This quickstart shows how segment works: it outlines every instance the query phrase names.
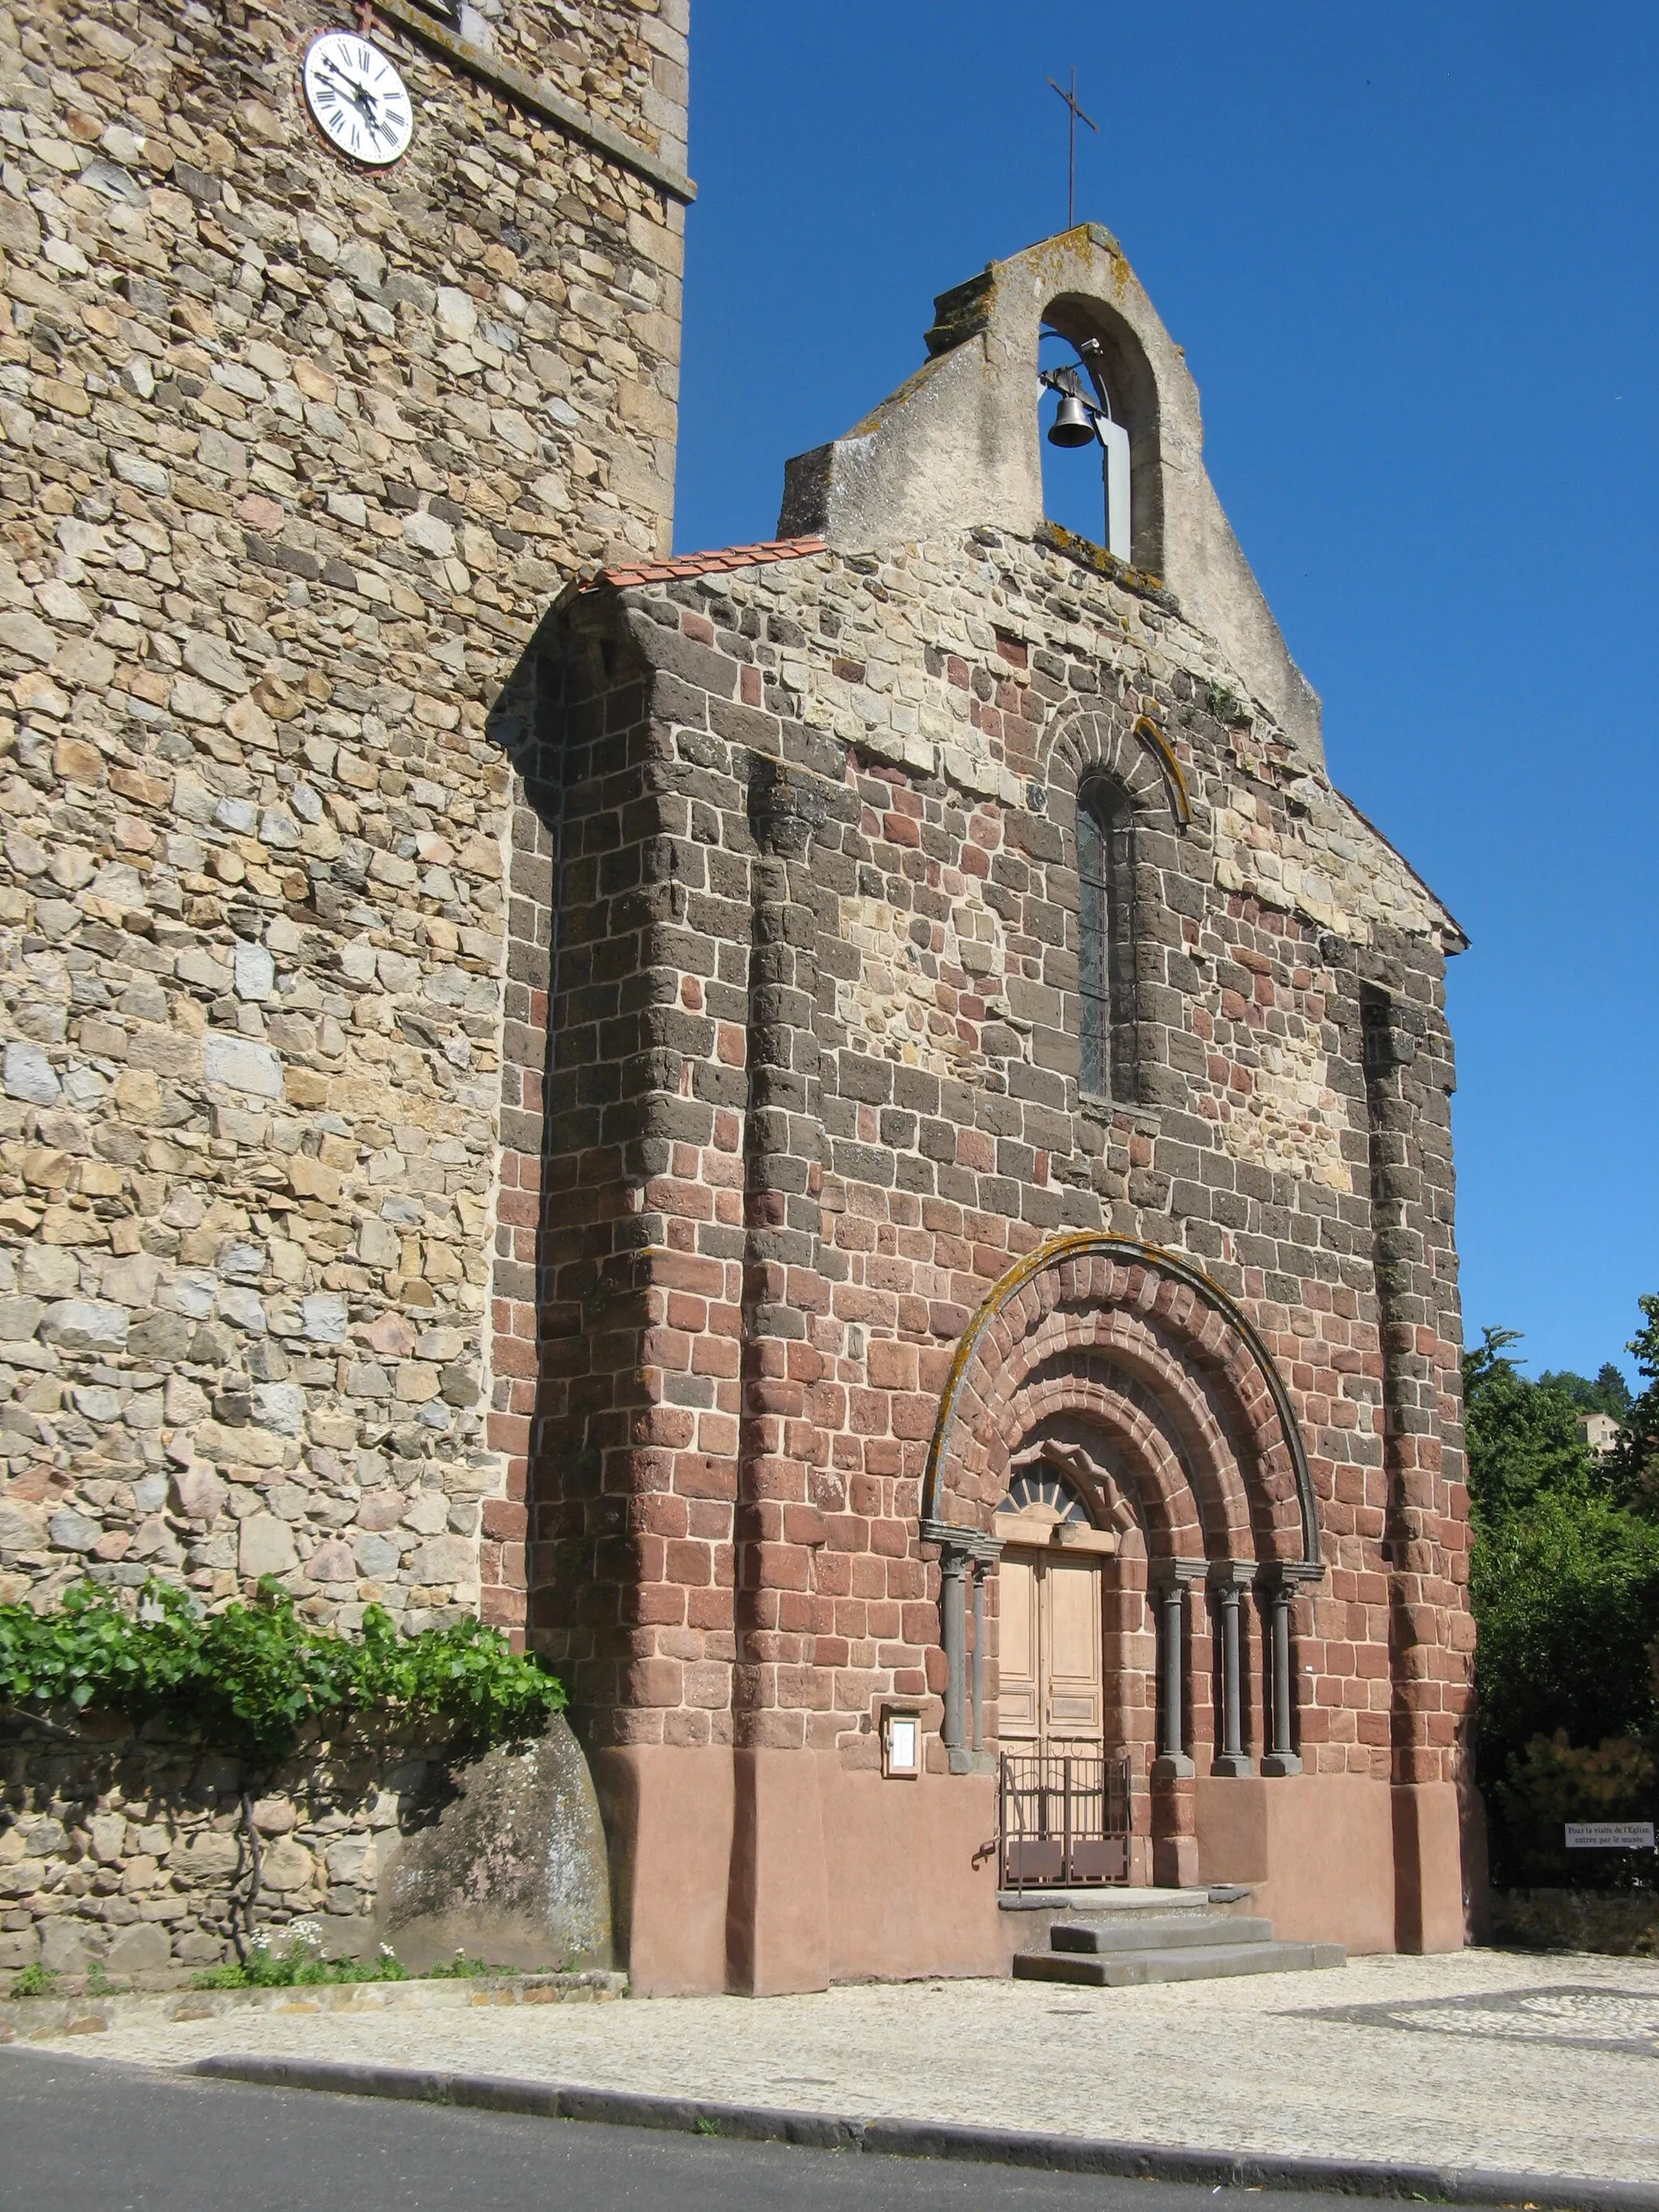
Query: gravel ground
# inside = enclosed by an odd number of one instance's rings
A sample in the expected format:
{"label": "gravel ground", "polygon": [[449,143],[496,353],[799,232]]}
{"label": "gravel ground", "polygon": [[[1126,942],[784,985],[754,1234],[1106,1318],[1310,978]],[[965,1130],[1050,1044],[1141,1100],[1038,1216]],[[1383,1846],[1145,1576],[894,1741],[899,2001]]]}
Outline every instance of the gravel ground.
{"label": "gravel ground", "polygon": [[1650,2182],[1659,2174],[1659,1962],[1559,1954],[1543,1956],[1474,1950],[1432,1959],[1362,1958],[1341,1971],[1103,1992],[998,1980],[862,1985],[765,2002],[720,1997],[356,2017],[283,2010],[185,2023],[128,2025],[64,2041],[80,2054],[172,2069],[211,2053],[258,2052],[441,2069],[855,2114],[938,2119],[1208,2148],[1464,2165]]}

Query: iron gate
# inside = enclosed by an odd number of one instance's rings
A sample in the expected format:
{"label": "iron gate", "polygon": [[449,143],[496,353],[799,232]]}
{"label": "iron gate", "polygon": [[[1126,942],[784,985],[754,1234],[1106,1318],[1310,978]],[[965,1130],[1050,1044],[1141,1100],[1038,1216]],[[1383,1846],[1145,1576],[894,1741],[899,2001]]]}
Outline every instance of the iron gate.
{"label": "iron gate", "polygon": [[999,1767],[999,1886],[1010,1889],[1123,1884],[1128,1881],[1131,1818],[1131,1759],[1128,1753],[1111,1758],[1090,1754],[1003,1753]]}

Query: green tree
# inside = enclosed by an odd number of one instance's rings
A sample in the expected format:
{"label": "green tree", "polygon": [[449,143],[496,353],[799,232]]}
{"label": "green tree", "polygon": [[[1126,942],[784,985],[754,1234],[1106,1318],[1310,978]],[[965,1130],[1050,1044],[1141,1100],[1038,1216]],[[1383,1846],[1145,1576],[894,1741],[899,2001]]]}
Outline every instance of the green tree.
{"label": "green tree", "polygon": [[1659,1719],[1648,1646],[1659,1631],[1659,1528],[1622,1510],[1606,1497],[1571,1492],[1542,1496],[1497,1526],[1478,1531],[1471,1559],[1471,1598],[1478,1625],[1477,1664],[1484,1768],[1492,1775],[1536,1736],[1564,1730],[1577,1746],[1651,1734]]}
{"label": "green tree", "polygon": [[1603,1364],[1594,1381],[1570,1370],[1547,1370],[1537,1378],[1540,1386],[1556,1389],[1569,1398],[1580,1413],[1601,1413],[1621,1421],[1627,1416],[1632,1403],[1632,1394],[1622,1372],[1610,1362]]}
{"label": "green tree", "polygon": [[1648,1295],[1638,1299],[1644,1324],[1626,1347],[1635,1359],[1644,1385],[1623,1417],[1624,1430],[1620,1443],[1609,1461],[1609,1474],[1617,1494],[1635,1510],[1659,1521],[1659,1296]]}
{"label": "green tree", "polygon": [[1522,1340],[1518,1331],[1487,1327],[1480,1345],[1463,1355],[1469,1497],[1477,1522],[1492,1527],[1547,1494],[1589,1494],[1602,1480],[1598,1463],[1580,1434],[1577,1409],[1570,1395],[1547,1381],[1533,1381],[1522,1376],[1508,1348]]}

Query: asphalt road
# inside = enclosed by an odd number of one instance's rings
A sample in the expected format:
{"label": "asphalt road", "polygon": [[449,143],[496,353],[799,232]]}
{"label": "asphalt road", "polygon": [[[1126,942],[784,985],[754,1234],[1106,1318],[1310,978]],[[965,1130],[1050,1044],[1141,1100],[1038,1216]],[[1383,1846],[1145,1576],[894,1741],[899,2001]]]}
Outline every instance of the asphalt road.
{"label": "asphalt road", "polygon": [[[438,2212],[462,2207],[511,2212],[1218,2212],[1211,2189],[732,2142],[647,2130],[198,2081],[74,2055],[0,2049],[0,2212]],[[1255,2212],[1313,2212],[1352,2200],[1254,2190]]]}

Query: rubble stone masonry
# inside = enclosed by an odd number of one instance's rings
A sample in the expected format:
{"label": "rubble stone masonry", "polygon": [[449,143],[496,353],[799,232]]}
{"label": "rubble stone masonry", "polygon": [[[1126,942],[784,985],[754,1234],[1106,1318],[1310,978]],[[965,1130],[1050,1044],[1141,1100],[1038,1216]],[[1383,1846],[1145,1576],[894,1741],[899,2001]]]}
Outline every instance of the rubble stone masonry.
{"label": "rubble stone masonry", "polygon": [[349,1627],[374,1600],[416,1626],[468,1608],[514,1624],[523,1599],[499,1547],[521,1523],[502,1425],[514,1418],[488,1328],[492,1243],[514,1233],[497,1178],[511,769],[488,712],[550,599],[581,564],[665,550],[672,477],[684,200],[684,0],[488,6],[447,44],[405,6],[374,27],[415,95],[414,144],[392,171],[356,170],[324,147],[298,95],[299,59],[311,34],[350,18],[324,5],[70,3],[10,9],[0,21],[0,1596],[46,1601],[72,1579],[180,1578],[212,1602],[275,1573],[313,1617]]}

